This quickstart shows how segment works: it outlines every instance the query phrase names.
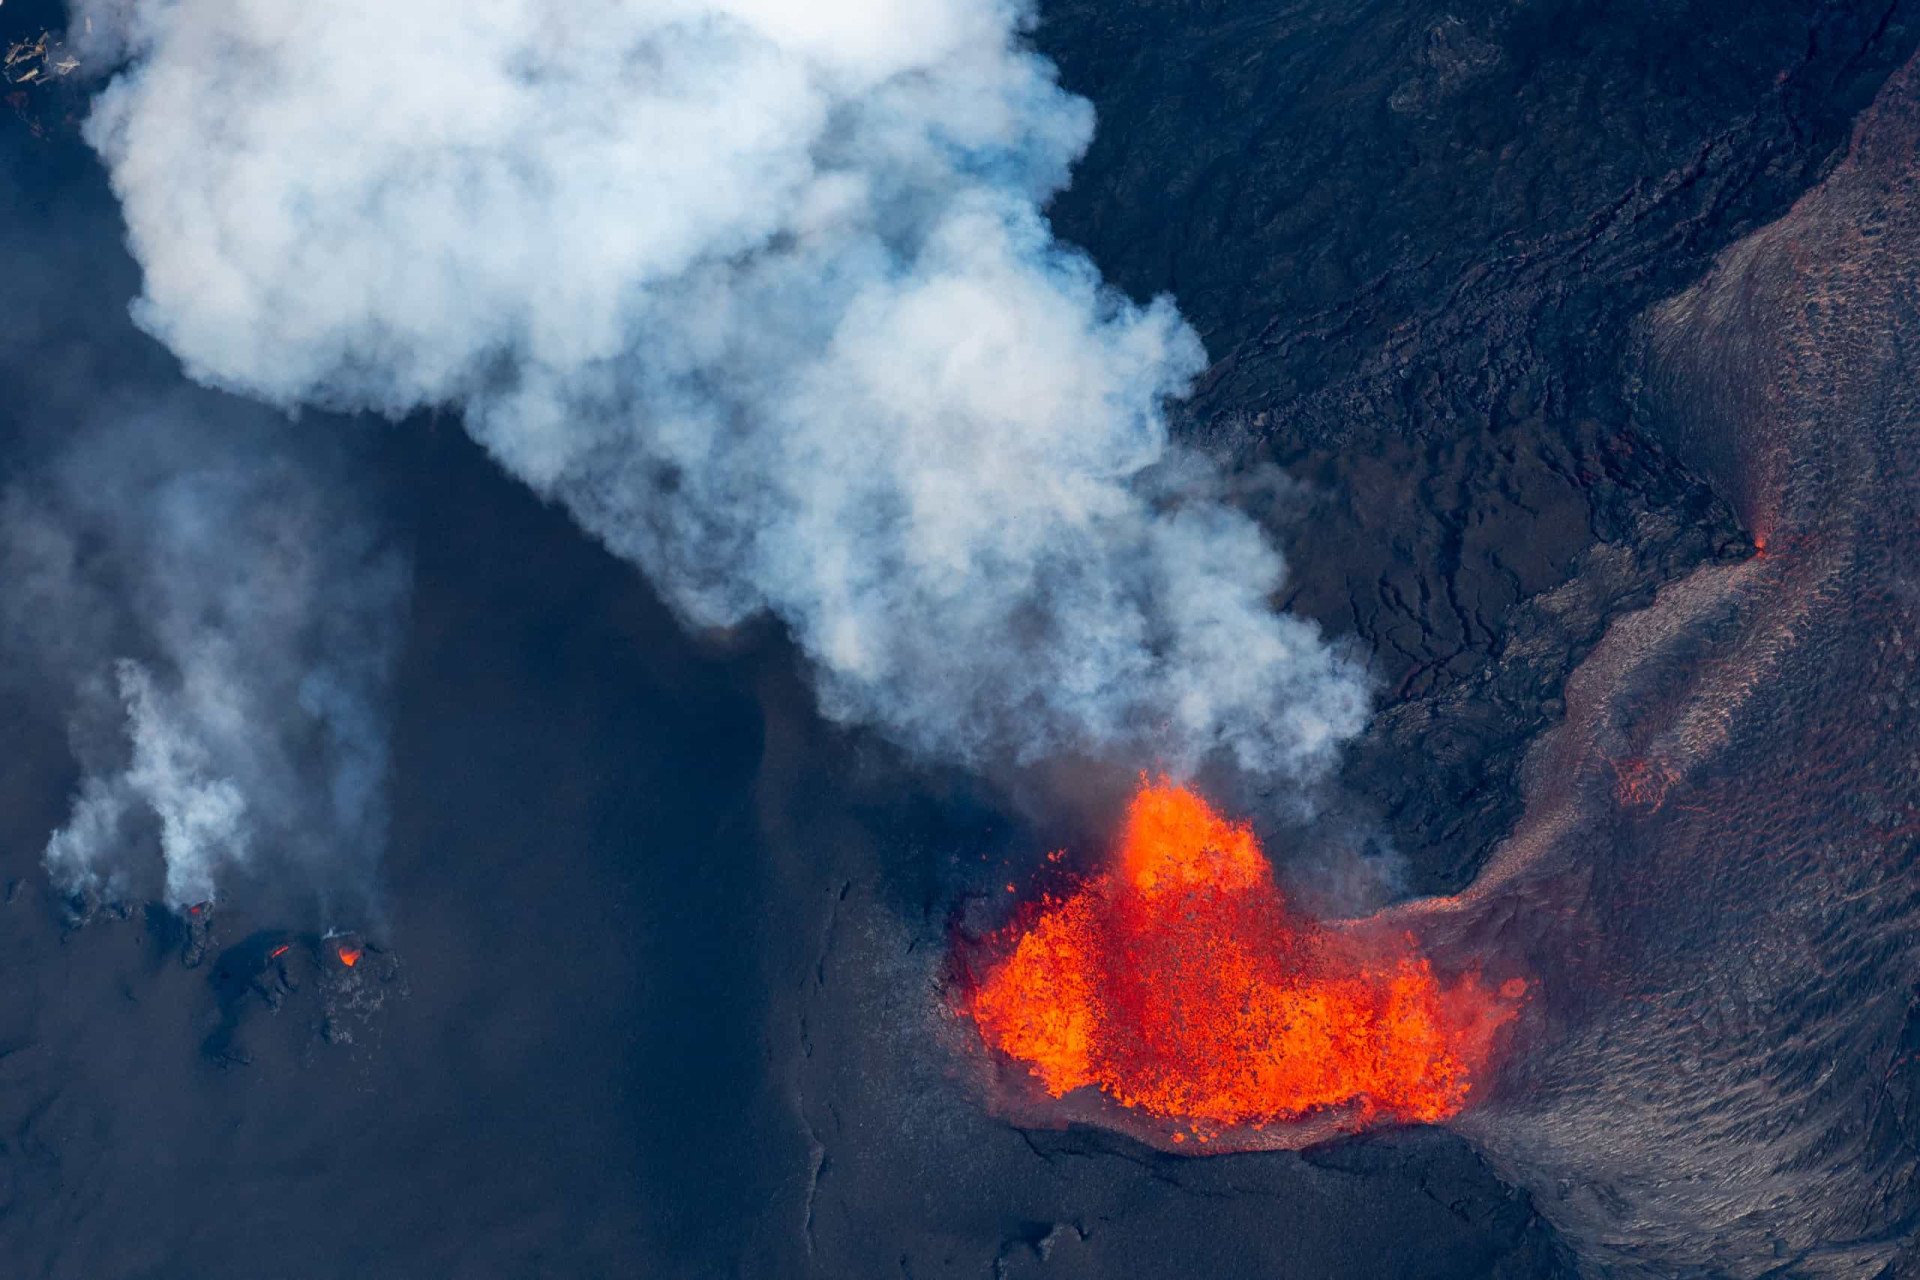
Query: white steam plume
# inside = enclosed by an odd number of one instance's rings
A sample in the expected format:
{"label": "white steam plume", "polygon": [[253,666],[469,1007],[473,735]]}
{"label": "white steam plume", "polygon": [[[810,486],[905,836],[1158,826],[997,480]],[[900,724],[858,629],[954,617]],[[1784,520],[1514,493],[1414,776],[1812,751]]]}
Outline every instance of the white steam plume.
{"label": "white steam plume", "polygon": [[1366,681],[1305,623],[1273,612],[1283,561],[1255,524],[1218,500],[1213,476],[1170,446],[1163,408],[1204,364],[1200,343],[1165,297],[1139,307],[1105,285],[1088,259],[1055,241],[1040,210],[1089,141],[1093,114],[1021,40],[1033,13],[1023,0],[778,0],[334,0],[320,5],[208,0],[78,0],[76,10],[130,62],[101,94],[87,133],[107,162],[146,281],[135,315],[202,380],[278,404],[405,412],[453,404],[497,459],[650,574],[691,623],[726,626],[770,610],[810,655],[828,714],[878,726],[914,751],[964,761],[1078,751],[1187,770],[1217,753],[1246,771],[1314,774],[1366,717]]}
{"label": "white steam plume", "polygon": [[385,839],[386,720],[408,580],[405,561],[382,543],[348,487],[330,476],[332,458],[293,430],[203,395],[163,397],[138,411],[101,410],[93,420],[61,423],[61,444],[53,460],[18,477],[0,498],[0,569],[10,587],[0,617],[12,659],[72,708],[72,737],[84,772],[68,821],[46,845],[48,871],[63,892],[123,902],[152,896],[175,908],[216,900],[238,879],[362,925],[379,904],[374,872]]}

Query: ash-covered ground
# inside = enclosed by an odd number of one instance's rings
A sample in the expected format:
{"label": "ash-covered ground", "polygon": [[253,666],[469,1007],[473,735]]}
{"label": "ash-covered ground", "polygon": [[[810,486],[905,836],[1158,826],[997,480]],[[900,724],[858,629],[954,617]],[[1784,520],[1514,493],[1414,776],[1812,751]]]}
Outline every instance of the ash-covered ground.
{"label": "ash-covered ground", "polygon": [[[1580,1170],[1565,1142],[1604,1143],[1607,1118],[1565,1104],[1558,1075],[1520,1137],[1479,1147],[1443,1128],[1382,1132],[1298,1151],[1180,1159],[1093,1130],[1021,1131],[990,1115],[958,1066],[937,990],[948,932],[1059,845],[1097,846],[1106,796],[1043,812],[993,784],[912,769],[870,738],[826,726],[777,631],[689,638],[636,575],[494,468],[451,423],[349,426],[309,467],[347,467],[368,520],[412,565],[393,691],[389,836],[376,887],[384,912],[349,968],[309,896],[238,895],[198,924],[140,904],[75,927],[40,860],[79,780],[66,695],[15,661],[0,696],[11,730],[0,831],[0,1253],[14,1274],[85,1277],[412,1276],[1550,1276],[1633,1264],[1595,1253],[1618,1169],[1579,1187],[1541,1185],[1540,1168]],[[1291,606],[1362,647],[1382,681],[1378,714],[1341,775],[1341,828],[1373,832],[1405,895],[1460,890],[1522,818],[1521,760],[1566,715],[1565,684],[1613,623],[1697,569],[1746,562],[1754,533],[1738,480],[1675,421],[1725,400],[1710,361],[1679,342],[1642,396],[1639,320],[1824,179],[1856,118],[1920,37],[1904,3],[1046,4],[1036,40],[1102,116],[1095,146],[1053,219],[1135,295],[1175,290],[1215,361],[1181,429],[1245,472],[1277,462],[1301,487],[1254,500],[1291,553]],[[173,362],[124,318],[138,284],[103,177],[61,118],[79,104],[56,89],[23,98],[0,124],[0,242],[7,259],[0,483],[23,484],[100,403],[179,394]],[[195,417],[247,440],[280,428],[207,392]],[[1739,1238],[1687,1260],[1702,1274],[1761,1274]],[[1811,325],[1768,360],[1814,359],[1855,332]],[[1765,1266],[1827,1265],[1795,1235]],[[8,37],[59,15],[7,6]],[[1910,1130],[1878,1119],[1866,1142],[1910,1142]],[[1904,1225],[1862,1214],[1898,1254]],[[1898,1210],[1906,1183],[1887,1174],[1875,1193]],[[1834,236],[1846,212],[1800,217]]]}

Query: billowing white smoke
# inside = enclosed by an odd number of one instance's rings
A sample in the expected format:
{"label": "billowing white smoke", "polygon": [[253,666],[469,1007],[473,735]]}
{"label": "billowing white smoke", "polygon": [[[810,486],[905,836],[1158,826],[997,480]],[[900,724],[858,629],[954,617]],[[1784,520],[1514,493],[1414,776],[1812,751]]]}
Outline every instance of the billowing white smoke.
{"label": "billowing white smoke", "polygon": [[913,750],[963,761],[1081,751],[1185,770],[1217,752],[1246,771],[1314,773],[1365,718],[1365,681],[1304,623],[1273,612],[1282,559],[1253,523],[1217,500],[1210,471],[1170,447],[1163,408],[1203,366],[1202,346],[1166,298],[1139,307],[1106,286],[1087,258],[1055,242],[1040,209],[1089,140],[1092,114],[1021,41],[1030,6],[1013,0],[400,0],[262,4],[233,0],[78,0],[78,12],[132,61],[101,94],[87,133],[108,163],[147,282],[135,315],[204,381],[280,404],[406,411],[454,404],[497,459],[650,574],[691,623],[722,627],[771,610],[811,656],[829,715],[877,725]]}
{"label": "billowing white smoke", "polygon": [[0,499],[0,567],[10,588],[0,617],[12,656],[56,690],[76,690],[72,738],[84,772],[69,820],[46,846],[48,869],[62,891],[116,900],[156,897],[177,908],[218,899],[233,881],[247,878],[362,926],[377,903],[374,869],[385,839],[386,715],[407,587],[405,561],[382,545],[346,485],[329,481],[328,450],[305,447],[292,431],[200,396],[58,425],[64,442],[51,464],[20,476]]}

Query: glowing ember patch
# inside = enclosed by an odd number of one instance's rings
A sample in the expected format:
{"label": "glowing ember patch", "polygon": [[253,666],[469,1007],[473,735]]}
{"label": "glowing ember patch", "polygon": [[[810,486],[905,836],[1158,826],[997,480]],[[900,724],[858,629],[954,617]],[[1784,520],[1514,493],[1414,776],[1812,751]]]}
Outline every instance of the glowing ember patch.
{"label": "glowing ember patch", "polygon": [[269,959],[277,959],[291,949],[289,944],[281,944],[273,949],[269,955]]}
{"label": "glowing ember patch", "polygon": [[350,968],[354,966],[361,957],[362,951],[357,948],[343,946],[338,949],[337,954],[342,964]]}
{"label": "glowing ember patch", "polygon": [[1063,899],[1046,899],[1028,921],[991,941],[992,957],[970,995],[969,1011],[987,1044],[1023,1063],[1053,1097],[1092,1085],[1124,1105],[1157,1117],[1194,1122],[1194,1138],[1207,1141],[1206,1127],[1258,1126],[1339,1108],[1357,1124],[1378,1120],[1438,1121],[1459,1112],[1487,1055],[1493,1031],[1512,1017],[1525,980],[1509,981],[1496,997],[1471,976],[1445,986],[1409,937],[1367,940],[1301,918],[1285,903],[1249,825],[1225,821],[1191,791],[1163,782],[1143,785],[1131,806],[1114,867]]}

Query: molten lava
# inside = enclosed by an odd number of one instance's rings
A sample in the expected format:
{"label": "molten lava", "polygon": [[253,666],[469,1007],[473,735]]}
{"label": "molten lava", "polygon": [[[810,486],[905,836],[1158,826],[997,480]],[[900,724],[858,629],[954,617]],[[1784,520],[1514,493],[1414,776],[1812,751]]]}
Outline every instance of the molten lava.
{"label": "molten lava", "polygon": [[1295,914],[1272,880],[1271,868],[1248,825],[1223,820],[1196,793],[1164,782],[1143,785],[1131,805],[1114,865],[1065,898],[1046,897],[1027,918],[991,940],[967,1008],[987,1044],[1023,1064],[1054,1098],[1092,1085],[1126,1107],[1192,1126],[1204,1142],[1211,1128],[1253,1127],[1331,1112],[1352,1127],[1383,1120],[1438,1121],[1458,1113],[1487,1058],[1494,1030],[1512,1018],[1527,983],[1511,978],[1496,994],[1474,974],[1444,985],[1408,935],[1367,937],[1363,930],[1332,929]]}
{"label": "molten lava", "polygon": [[356,965],[362,954],[361,949],[343,945],[339,947],[337,953],[340,960],[343,965],[350,968]]}

